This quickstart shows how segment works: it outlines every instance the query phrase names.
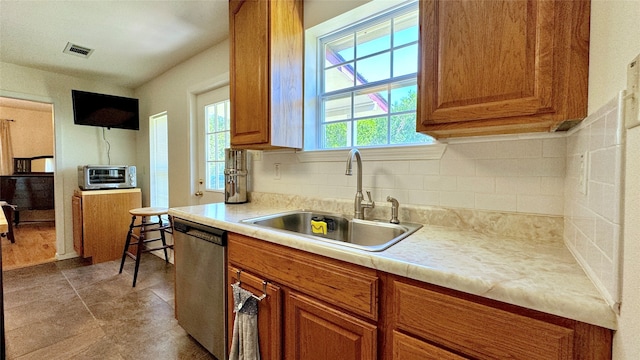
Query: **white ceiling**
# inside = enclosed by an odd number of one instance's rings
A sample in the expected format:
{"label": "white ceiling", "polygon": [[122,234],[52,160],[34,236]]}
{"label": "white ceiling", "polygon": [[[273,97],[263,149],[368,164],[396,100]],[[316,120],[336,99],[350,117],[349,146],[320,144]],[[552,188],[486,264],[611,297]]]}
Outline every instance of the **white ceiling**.
{"label": "white ceiling", "polygon": [[[22,1],[0,0],[0,61],[85,78],[98,80],[130,88],[135,88],[228,37],[228,0],[216,0],[196,1],[189,0],[137,1],[102,0],[98,1]],[[95,50],[87,59],[63,53],[68,42]]]}

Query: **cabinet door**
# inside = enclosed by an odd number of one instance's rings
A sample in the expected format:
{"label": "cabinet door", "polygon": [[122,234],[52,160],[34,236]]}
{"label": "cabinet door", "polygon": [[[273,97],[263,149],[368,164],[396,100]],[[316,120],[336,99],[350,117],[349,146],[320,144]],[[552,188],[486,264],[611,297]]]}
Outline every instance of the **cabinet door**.
{"label": "cabinet door", "polygon": [[296,360],[325,360],[330,359],[353,360],[371,360],[376,359],[376,326],[330,307],[324,304],[305,296],[290,292],[286,300],[285,346],[287,359]]}
{"label": "cabinet door", "polygon": [[77,196],[72,196],[72,207],[73,229],[73,243],[74,249],[78,255],[83,256],[83,230],[82,201],[81,197]]}
{"label": "cabinet door", "polygon": [[468,359],[442,349],[420,340],[395,331],[393,333],[393,360],[463,360]]}
{"label": "cabinet door", "polygon": [[265,288],[263,284],[264,279],[244,271],[238,273],[239,269],[229,265],[227,274],[228,292],[227,306],[228,310],[228,347],[231,348],[233,331],[233,326],[235,318],[233,295],[230,286],[238,281],[239,276],[242,288],[249,291],[258,296],[265,294],[268,295],[259,302],[258,319],[258,324],[260,355],[261,360],[278,360],[282,359],[282,302],[281,291],[279,287],[271,283],[267,283]]}
{"label": "cabinet door", "polygon": [[429,132],[445,137],[453,131],[481,134],[488,129],[494,133],[550,130],[556,124],[563,120],[581,118],[586,115],[586,96],[588,65],[588,3],[584,1],[551,1],[523,0],[485,1],[429,0],[420,2],[422,55],[419,73],[420,102],[418,130]]}
{"label": "cabinet door", "polygon": [[269,143],[270,118],[269,113],[269,85],[270,81],[269,66],[269,18],[268,11],[270,2],[263,0],[231,0],[229,4],[230,14],[230,63],[231,140],[231,146],[238,146]]}

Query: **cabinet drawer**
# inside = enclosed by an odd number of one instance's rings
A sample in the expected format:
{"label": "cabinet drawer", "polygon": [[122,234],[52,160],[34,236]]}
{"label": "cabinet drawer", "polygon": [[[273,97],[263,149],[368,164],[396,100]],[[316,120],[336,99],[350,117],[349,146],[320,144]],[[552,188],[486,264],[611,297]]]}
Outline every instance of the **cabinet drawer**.
{"label": "cabinet drawer", "polygon": [[509,312],[400,282],[394,281],[393,300],[394,304],[393,317],[398,329],[411,333],[478,359],[494,359],[498,358],[521,359],[573,359],[573,330]]}
{"label": "cabinet drawer", "polygon": [[243,269],[250,270],[265,277],[270,280],[307,294],[372,320],[378,320],[378,278],[375,270],[277,245],[237,234],[228,234],[228,256],[229,262]]}
{"label": "cabinet drawer", "polygon": [[467,360],[467,358],[459,356],[430,344],[404,334],[394,331],[393,334],[393,360]]}

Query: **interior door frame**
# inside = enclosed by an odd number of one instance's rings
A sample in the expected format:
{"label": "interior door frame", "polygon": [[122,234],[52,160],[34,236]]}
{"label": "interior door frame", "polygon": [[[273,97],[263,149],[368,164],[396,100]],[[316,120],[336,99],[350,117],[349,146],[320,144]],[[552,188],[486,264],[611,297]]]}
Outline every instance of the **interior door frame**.
{"label": "interior door frame", "polygon": [[[65,228],[71,228],[71,216],[64,216],[65,206],[65,199],[67,199],[64,192],[62,172],[58,170],[62,168],[61,160],[63,155],[61,141],[63,132],[61,122],[56,121],[56,109],[59,108],[53,98],[49,97],[3,90],[0,89],[0,97],[4,97],[28,101],[50,104],[52,105],[51,114],[52,114],[54,145],[53,153],[55,166],[54,173],[54,207],[56,242],[56,248],[55,259],[62,260],[72,258],[78,256],[73,249],[73,244],[71,243],[71,248],[67,249],[65,243]],[[65,226],[66,217],[69,221],[69,226]]]}

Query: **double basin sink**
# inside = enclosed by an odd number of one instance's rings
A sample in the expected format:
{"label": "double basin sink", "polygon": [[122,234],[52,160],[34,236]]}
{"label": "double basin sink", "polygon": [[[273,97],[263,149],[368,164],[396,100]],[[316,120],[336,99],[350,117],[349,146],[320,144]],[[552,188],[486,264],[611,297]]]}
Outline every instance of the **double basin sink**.
{"label": "double basin sink", "polygon": [[367,251],[382,251],[413,233],[423,226],[421,224],[407,223],[394,224],[380,220],[369,220],[349,219],[341,215],[317,211],[301,210],[287,212],[241,220],[242,223],[255,225],[289,233],[293,233],[317,240],[321,240]]}

